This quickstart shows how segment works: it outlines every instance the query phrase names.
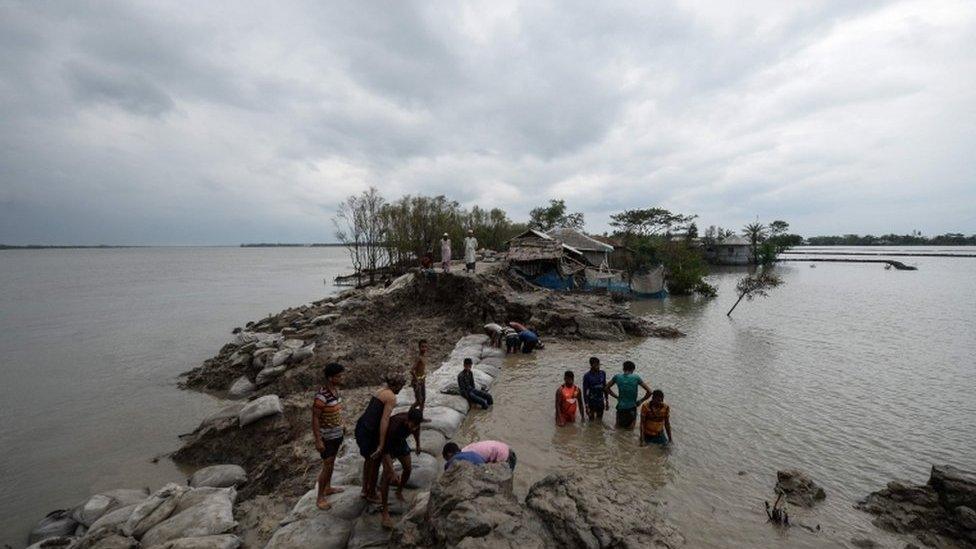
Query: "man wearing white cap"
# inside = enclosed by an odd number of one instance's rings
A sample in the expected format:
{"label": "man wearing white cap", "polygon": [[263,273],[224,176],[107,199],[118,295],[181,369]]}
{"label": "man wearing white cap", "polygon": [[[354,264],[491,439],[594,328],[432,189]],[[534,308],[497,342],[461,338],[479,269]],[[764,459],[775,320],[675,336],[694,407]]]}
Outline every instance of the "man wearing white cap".
{"label": "man wearing white cap", "polygon": [[451,254],[452,254],[451,243],[448,233],[444,233],[441,242],[441,250],[442,268],[445,273],[450,272]]}

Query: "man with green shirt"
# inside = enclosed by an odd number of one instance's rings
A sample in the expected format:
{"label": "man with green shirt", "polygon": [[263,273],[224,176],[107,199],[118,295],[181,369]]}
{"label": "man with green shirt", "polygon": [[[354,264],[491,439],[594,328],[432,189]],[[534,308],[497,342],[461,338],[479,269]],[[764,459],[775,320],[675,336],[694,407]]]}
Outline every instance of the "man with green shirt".
{"label": "man with green shirt", "polygon": [[[615,374],[605,389],[607,394],[617,400],[616,409],[616,426],[620,428],[632,428],[636,419],[638,406],[650,398],[651,390],[648,386],[639,376],[634,373],[636,366],[632,361],[624,361],[623,366],[623,374]],[[638,385],[646,391],[641,399],[637,401]],[[617,386],[619,394],[612,389]]]}

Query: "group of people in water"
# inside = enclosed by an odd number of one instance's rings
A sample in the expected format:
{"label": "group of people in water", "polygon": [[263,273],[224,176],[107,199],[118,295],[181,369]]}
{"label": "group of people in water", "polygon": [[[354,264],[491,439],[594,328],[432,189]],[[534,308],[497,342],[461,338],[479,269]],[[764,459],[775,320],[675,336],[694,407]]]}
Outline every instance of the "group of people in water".
{"label": "group of people in water", "polygon": [[[429,347],[425,339],[418,343],[417,358],[410,370],[409,382],[414,392],[414,402],[407,411],[393,414],[398,394],[408,383],[408,377],[400,372],[389,372],[384,377],[383,386],[372,395],[365,409],[356,422],[354,434],[360,455],[364,458],[361,496],[368,501],[381,504],[382,524],[392,528],[388,500],[390,486],[395,487],[395,495],[400,501],[412,471],[410,438],[414,439],[413,450],[419,456],[421,452],[420,436],[426,401],[426,359]],[[639,418],[639,444],[667,444],[673,440],[669,409],[660,390],[653,390],[636,374],[634,362],[623,362],[623,372],[612,376],[609,382],[598,358],[592,357],[581,388],[576,385],[574,372],[565,371],[563,383],[555,392],[555,423],[560,426],[575,423],[577,413],[582,421],[602,421],[604,412],[609,410],[611,397],[616,400],[616,426],[629,430]],[[324,510],[330,508],[329,496],[343,491],[342,487],[332,487],[331,482],[336,457],[345,435],[340,390],[345,367],[331,362],[324,367],[325,382],[315,394],[312,409],[312,428],[315,447],[322,460],[322,468],[318,477],[317,507]],[[446,469],[461,461],[477,464],[505,463],[514,470],[517,459],[514,451],[505,443],[493,440],[477,441],[462,447],[454,442],[447,442],[441,452]],[[500,346],[514,331],[520,342],[519,352],[528,353],[539,346],[538,335],[530,326],[506,327],[491,323],[486,327],[492,346]],[[472,404],[487,409],[493,405],[492,395],[475,384],[471,358],[466,358],[458,378],[458,392]],[[527,340],[520,336],[529,331],[534,337],[534,343],[525,350]],[[400,475],[395,474],[394,460],[400,462]],[[644,389],[644,395],[638,399],[639,388]]]}

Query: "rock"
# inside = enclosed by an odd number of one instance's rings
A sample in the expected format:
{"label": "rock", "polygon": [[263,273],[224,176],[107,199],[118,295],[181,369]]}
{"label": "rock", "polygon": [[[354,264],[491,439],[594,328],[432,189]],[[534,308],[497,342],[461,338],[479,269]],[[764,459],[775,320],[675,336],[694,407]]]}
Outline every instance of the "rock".
{"label": "rock", "polygon": [[683,544],[683,537],[656,515],[645,494],[638,492],[629,494],[619,489],[613,490],[612,494],[602,495],[591,489],[585,489],[581,478],[574,475],[551,474],[531,487],[525,501],[528,509],[532,510],[549,532],[558,547],[583,547],[596,549],[608,547],[677,547]]}
{"label": "rock", "polygon": [[[420,448],[422,451],[435,456],[440,455],[447,440],[447,438],[439,431],[432,429],[426,429],[422,427],[420,434]],[[416,449],[416,443],[411,436],[407,441],[412,451]]]}
{"label": "rock", "polygon": [[160,546],[160,549],[236,549],[240,547],[241,541],[237,536],[230,534],[207,536],[183,538],[172,540]]}
{"label": "rock", "polygon": [[352,522],[334,518],[326,513],[314,518],[304,519],[290,523],[277,530],[266,545],[264,549],[345,549],[352,530]]}
{"label": "rock", "polygon": [[243,407],[238,416],[240,426],[243,427],[265,417],[283,413],[282,403],[277,395],[265,395],[249,402]]}
{"label": "rock", "polygon": [[278,367],[283,365],[289,360],[293,353],[293,349],[286,348],[275,352],[271,359],[270,364],[271,367]]}
{"label": "rock", "polygon": [[181,496],[189,489],[171,482],[158,490],[141,503],[137,504],[121,528],[122,533],[130,537],[140,538],[151,528],[169,517],[176,508]]}
{"label": "rock", "polygon": [[212,493],[202,501],[182,511],[178,509],[174,515],[153,527],[141,538],[142,546],[149,547],[182,538],[206,536],[222,534],[230,531],[237,526],[233,516],[232,500],[227,493]]}
{"label": "rock", "polygon": [[238,465],[232,464],[226,464],[222,465],[215,465],[203,468],[193,473],[188,482],[191,487],[212,487],[223,488],[243,485],[247,480],[247,475],[244,469]]}
{"label": "rock", "polygon": [[976,511],[969,507],[963,506],[958,506],[953,509],[955,516],[956,522],[965,529],[970,530],[976,530]]}
{"label": "rock", "polygon": [[798,470],[783,470],[777,472],[777,481],[775,488],[775,493],[785,495],[786,501],[794,505],[807,507],[811,507],[818,502],[824,500],[826,495],[823,489],[813,481],[804,473]]}
{"label": "rock", "polygon": [[28,538],[28,543],[33,544],[49,538],[72,536],[74,533],[79,523],[72,517],[72,513],[66,510],[57,510],[51,512],[40,521],[31,531]]}
{"label": "rock", "polygon": [[959,506],[965,506],[972,509],[976,507],[976,473],[964,471],[950,465],[932,466],[929,483],[939,496],[940,503],[945,507],[950,509]]}
{"label": "rock", "polygon": [[73,536],[58,536],[46,538],[27,547],[27,549],[67,549],[74,545],[77,541],[77,537]]}
{"label": "rock", "polygon": [[366,506],[366,502],[360,495],[361,490],[355,486],[344,486],[345,491],[328,497],[331,506],[329,510],[323,511],[317,508],[317,486],[302,496],[287,516],[281,522],[282,526],[299,521],[317,517],[324,514],[328,514],[335,518],[348,521],[355,519],[361,515]]}
{"label": "rock", "polygon": [[424,414],[425,422],[422,428],[425,430],[431,429],[436,430],[448,438],[454,435],[463,420],[465,416],[459,412],[451,408],[440,406],[432,406],[430,407],[425,407]]}
{"label": "rock", "polygon": [[256,385],[249,380],[246,376],[241,376],[232,384],[228,391],[228,397],[234,399],[239,399],[246,398],[252,394],[256,388]]}

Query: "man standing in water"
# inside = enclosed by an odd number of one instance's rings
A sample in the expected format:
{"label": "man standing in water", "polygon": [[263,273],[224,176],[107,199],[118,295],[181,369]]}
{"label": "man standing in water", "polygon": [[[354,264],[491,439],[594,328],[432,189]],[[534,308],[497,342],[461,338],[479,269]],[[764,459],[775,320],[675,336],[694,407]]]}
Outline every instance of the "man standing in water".
{"label": "man standing in water", "polygon": [[448,233],[444,233],[441,242],[441,252],[442,268],[445,273],[450,273],[450,265],[452,258],[452,248],[450,239]]}
{"label": "man standing in water", "polygon": [[588,418],[592,421],[596,419],[602,420],[604,411],[609,409],[609,398],[605,390],[606,380],[606,373],[600,369],[600,361],[596,356],[589,359],[590,370],[583,377],[583,390],[584,402]]}
{"label": "man standing in water", "polygon": [[411,371],[411,383],[415,397],[415,404],[423,413],[426,397],[426,356],[428,349],[428,344],[425,339],[421,339],[418,343],[418,357]]}
{"label": "man standing in water", "polygon": [[[641,378],[634,373],[636,367],[632,361],[624,361],[623,366],[623,373],[614,375],[610,382],[606,387],[606,392],[617,400],[616,411],[616,426],[620,428],[630,428],[634,425],[637,414],[637,407],[650,397],[651,390]],[[644,395],[638,402],[637,398],[638,386],[642,387],[645,391]],[[619,395],[612,390],[615,385],[619,388]]]}
{"label": "man standing in water", "polygon": [[555,421],[558,426],[563,426],[568,423],[574,423],[577,410],[579,411],[581,422],[585,421],[583,408],[579,406],[579,401],[582,396],[580,389],[574,383],[574,375],[572,371],[566,371],[564,375],[564,384],[557,389],[555,397]]}
{"label": "man standing in water", "polygon": [[666,445],[673,440],[670,418],[669,406],[664,401],[664,393],[660,390],[654,390],[650,401],[645,403],[641,406],[639,437],[640,445],[653,444]]}
{"label": "man standing in water", "polygon": [[477,241],[472,230],[468,229],[468,236],[464,239],[465,255],[465,270],[468,272],[475,272],[476,264],[476,255]]}
{"label": "man standing in water", "polygon": [[324,369],[325,383],[314,396],[312,411],[312,430],[316,448],[322,460],[322,468],[318,478],[317,507],[323,510],[331,508],[327,496],[344,491],[343,488],[331,488],[331,478],[333,473],[335,458],[342,443],[345,431],[342,419],[342,403],[338,388],[345,368],[337,363],[328,363]]}

